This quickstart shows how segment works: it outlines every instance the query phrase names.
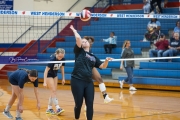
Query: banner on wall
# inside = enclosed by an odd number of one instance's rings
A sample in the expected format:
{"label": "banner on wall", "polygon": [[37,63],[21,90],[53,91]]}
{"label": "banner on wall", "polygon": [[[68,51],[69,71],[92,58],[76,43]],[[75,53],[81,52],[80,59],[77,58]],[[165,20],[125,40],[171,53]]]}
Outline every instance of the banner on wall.
{"label": "banner on wall", "polygon": [[[106,18],[146,18],[151,19],[149,18],[165,19],[180,19],[180,15],[176,15],[160,14],[121,14],[105,13],[91,13],[91,17]],[[0,15],[21,15],[26,16],[24,15],[31,16],[58,16],[63,17],[61,16],[68,17],[80,17],[80,13],[78,12],[58,12],[42,11],[25,11],[9,10],[0,10]]]}
{"label": "banner on wall", "polygon": [[0,10],[13,10],[13,0],[0,0]]}

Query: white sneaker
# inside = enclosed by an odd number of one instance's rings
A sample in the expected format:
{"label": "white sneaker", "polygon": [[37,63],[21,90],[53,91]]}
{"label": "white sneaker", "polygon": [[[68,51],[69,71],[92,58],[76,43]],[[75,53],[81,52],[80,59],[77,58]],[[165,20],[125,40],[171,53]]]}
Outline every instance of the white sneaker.
{"label": "white sneaker", "polygon": [[136,88],[131,86],[129,89],[131,91],[136,91],[137,89]]}
{"label": "white sneaker", "polygon": [[108,103],[114,100],[113,98],[110,98],[107,94],[104,100],[104,103]]}
{"label": "white sneaker", "polygon": [[149,14],[154,14],[154,11],[153,11]]}
{"label": "white sneaker", "polygon": [[160,14],[160,10],[158,6],[156,6],[156,13],[159,14]]}
{"label": "white sneaker", "polygon": [[121,90],[123,88],[124,80],[120,81],[119,80],[120,86]]}

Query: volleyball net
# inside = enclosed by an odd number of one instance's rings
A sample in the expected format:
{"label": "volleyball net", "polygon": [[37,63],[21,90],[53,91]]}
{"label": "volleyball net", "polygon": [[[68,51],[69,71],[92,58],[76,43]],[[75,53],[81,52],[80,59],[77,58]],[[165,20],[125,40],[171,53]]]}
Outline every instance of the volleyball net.
{"label": "volleyball net", "polygon": [[[168,14],[139,14],[143,10],[127,11],[114,11],[107,13],[91,13],[91,18],[88,22],[84,22],[79,19],[81,13],[77,12],[63,12],[29,11],[18,11],[14,10],[10,11],[2,10],[0,12],[0,27],[1,25],[0,33],[0,37],[2,45],[2,48],[5,47],[3,53],[2,51],[1,56],[11,56],[22,57],[26,57],[28,60],[27,55],[31,59],[37,59],[40,61],[48,61],[51,54],[53,54],[57,48],[64,48],[66,52],[65,56],[66,60],[74,60],[73,48],[75,44],[75,38],[72,31],[69,28],[72,24],[81,36],[94,36],[95,41],[92,47],[92,52],[96,55],[101,59],[105,59],[107,57],[111,57],[120,60],[120,55],[122,51],[122,46],[125,40],[129,40],[131,43],[131,47],[134,52],[136,58],[147,58],[142,60],[148,61],[150,56],[149,49],[157,49],[154,45],[161,37],[162,32],[168,41],[173,35],[173,31],[176,26],[176,22],[179,20],[180,16],[178,13],[179,10],[175,8],[171,9],[167,9]],[[102,39],[106,39],[110,37],[110,32],[114,32],[115,36],[117,36],[117,44],[116,48],[112,48],[111,53],[105,54],[106,52],[103,46],[109,42],[102,42]],[[155,34],[146,34],[149,32],[147,30],[148,24],[154,17],[159,21],[160,31],[154,35]],[[179,61],[177,58],[179,54],[179,52],[173,61]],[[100,12],[100,9],[95,9],[94,12]],[[158,56],[155,53],[153,57]],[[167,56],[161,56],[164,57],[169,57]]]}

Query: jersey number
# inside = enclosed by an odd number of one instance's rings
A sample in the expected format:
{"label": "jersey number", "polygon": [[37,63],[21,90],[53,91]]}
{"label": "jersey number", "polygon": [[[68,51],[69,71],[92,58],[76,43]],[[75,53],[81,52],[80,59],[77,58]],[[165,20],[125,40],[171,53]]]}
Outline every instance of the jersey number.
{"label": "jersey number", "polygon": [[60,69],[61,65],[62,67],[62,62],[61,64],[55,64],[53,70],[57,70]]}

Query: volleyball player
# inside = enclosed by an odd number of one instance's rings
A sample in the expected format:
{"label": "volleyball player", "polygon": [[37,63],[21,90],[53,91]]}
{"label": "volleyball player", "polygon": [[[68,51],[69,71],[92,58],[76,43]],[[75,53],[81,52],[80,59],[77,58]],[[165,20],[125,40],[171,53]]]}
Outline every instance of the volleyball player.
{"label": "volleyball player", "polygon": [[23,111],[23,106],[24,96],[23,92],[24,84],[27,82],[33,82],[34,86],[34,91],[37,101],[37,108],[40,109],[40,101],[39,99],[37,87],[38,87],[38,74],[37,70],[36,70],[19,69],[15,71],[9,75],[9,81],[11,85],[12,89],[12,94],[10,99],[5,109],[4,110],[3,114],[9,118],[11,118],[12,120],[13,117],[10,112],[10,109],[14,103],[16,99],[17,98],[18,98],[18,102],[16,108],[16,120],[22,120],[21,115],[21,114]]}
{"label": "volleyball player", "polygon": [[73,32],[76,38],[76,45],[74,49],[75,57],[75,64],[74,69],[72,73],[71,80],[71,88],[75,103],[74,111],[75,113],[75,119],[78,120],[80,116],[80,113],[83,101],[83,98],[85,98],[85,102],[87,107],[86,116],[87,114],[87,120],[92,120],[93,118],[93,110],[94,92],[94,87],[92,79],[92,70],[94,67],[101,68],[106,68],[109,60],[112,60],[112,58],[106,58],[105,62],[104,63],[100,61],[97,57],[89,52],[90,48],[90,45],[86,38],[81,39],[81,37],[77,32],[71,24],[70,28]]}
{"label": "volleyball player", "polygon": [[[102,94],[103,94],[104,102],[104,103],[108,103],[114,100],[113,98],[110,98],[106,91],[106,87],[104,83],[100,74],[96,68],[94,67],[92,71],[93,77],[92,75],[92,79],[98,82],[99,84],[99,88]],[[86,36],[83,38],[86,38],[90,44],[90,48],[91,48],[94,42],[94,38],[89,36],[90,37]],[[86,110],[86,105],[84,108],[85,112]],[[92,53],[93,54],[91,50],[90,49],[90,53]]]}
{"label": "volleyball player", "polygon": [[[94,67],[92,71],[93,77],[92,75],[93,80],[97,81],[99,84],[99,88],[103,95],[104,99],[104,103],[108,103],[112,101],[113,100],[115,100],[113,98],[109,98],[109,97],[106,91],[106,87],[104,83],[100,74],[96,68]],[[85,37],[88,41],[90,44],[90,48],[91,48],[94,42],[94,38],[92,37]],[[91,49],[90,52],[92,53]]]}
{"label": "volleyball player", "polygon": [[[61,70],[62,78],[62,82],[63,86],[65,84],[64,69],[65,63],[49,63],[46,67],[44,73],[44,81],[43,85],[46,87],[47,86],[50,90],[50,95],[48,105],[48,109],[46,111],[47,114],[55,114],[59,115],[65,111],[59,106],[59,104],[56,93],[57,89],[58,80],[57,73],[59,69]],[[64,56],[65,54],[65,50],[61,48],[59,48],[59,50],[58,48],[52,56],[51,54],[51,58],[50,61],[63,61],[65,60]],[[56,112],[53,110],[52,105],[54,104],[56,108]]]}

